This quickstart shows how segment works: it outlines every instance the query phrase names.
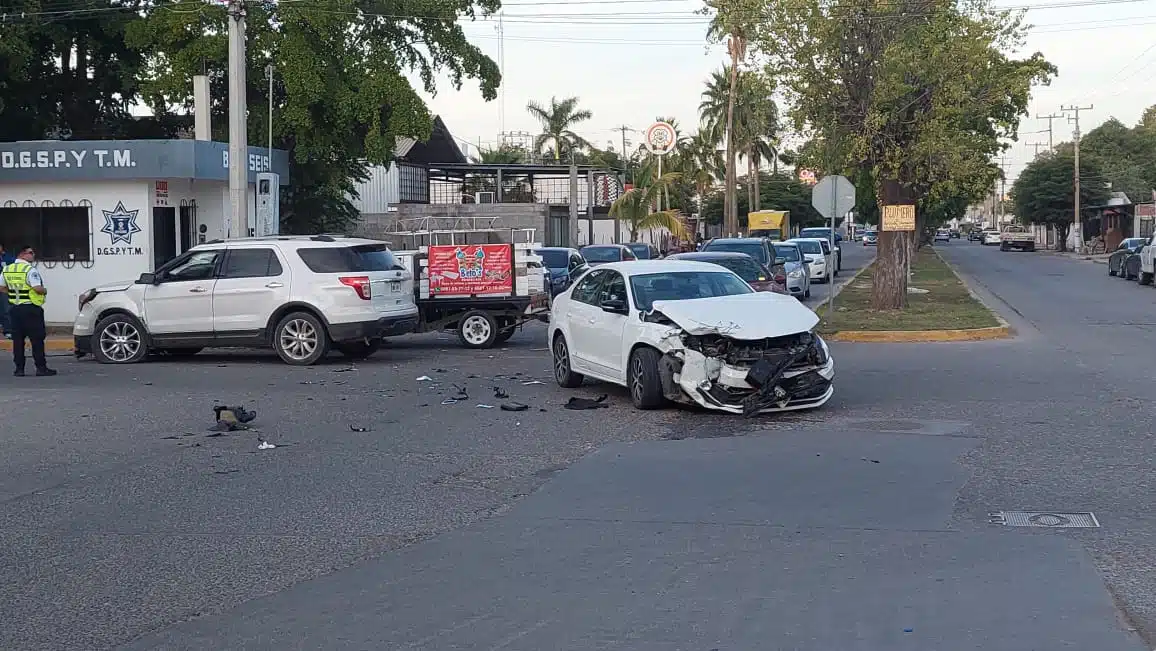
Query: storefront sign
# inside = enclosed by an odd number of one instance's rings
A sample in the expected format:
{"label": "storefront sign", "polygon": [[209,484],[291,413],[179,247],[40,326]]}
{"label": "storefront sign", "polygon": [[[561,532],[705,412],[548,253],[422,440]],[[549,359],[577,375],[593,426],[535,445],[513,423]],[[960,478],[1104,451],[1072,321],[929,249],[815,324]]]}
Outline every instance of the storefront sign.
{"label": "storefront sign", "polygon": [[[137,218],[139,210],[127,210],[122,202],[118,202],[113,211],[102,210],[105,221],[105,225],[99,231],[109,236],[111,246],[103,247],[97,247],[97,253],[101,255],[143,255],[143,247],[132,245],[133,235],[142,231],[137,224]],[[115,246],[121,243],[125,246]]]}
{"label": "storefront sign", "polygon": [[[115,140],[111,141],[40,141],[0,143],[0,183],[23,182],[88,181],[140,179],[186,179],[228,181],[228,147],[227,143],[187,140]],[[288,184],[288,152],[254,147],[249,149],[246,162],[249,182],[255,182],[257,173],[271,171],[280,175],[282,184]]]}
{"label": "storefront sign", "polygon": [[431,295],[504,295],[513,293],[513,278],[512,247],[507,244],[492,245],[440,246],[430,246],[428,252],[428,264]]}
{"label": "storefront sign", "polygon": [[155,198],[154,205],[163,207],[168,205],[169,191],[168,181],[159,180],[155,182]]}

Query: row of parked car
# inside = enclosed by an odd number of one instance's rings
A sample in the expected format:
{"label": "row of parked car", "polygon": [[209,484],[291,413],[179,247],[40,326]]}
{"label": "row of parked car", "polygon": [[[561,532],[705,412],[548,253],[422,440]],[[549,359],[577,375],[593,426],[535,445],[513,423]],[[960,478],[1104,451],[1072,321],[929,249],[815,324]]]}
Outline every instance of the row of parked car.
{"label": "row of parked car", "polygon": [[562,293],[578,278],[591,268],[607,263],[662,259],[707,262],[721,266],[735,273],[757,291],[790,295],[802,299],[811,296],[811,283],[829,283],[841,270],[841,236],[836,234],[833,248],[828,229],[803,229],[799,237],[785,241],[777,241],[762,237],[716,238],[704,242],[698,250],[664,256],[651,245],[642,243],[622,244],[594,244],[577,249],[562,247],[546,247],[535,251],[543,260],[545,278],[552,296]]}
{"label": "row of parked car", "polygon": [[1145,261],[1145,253],[1152,245],[1152,238],[1134,238],[1125,238],[1110,255],[1108,261],[1108,272],[1110,276],[1119,277],[1126,280],[1136,280],[1142,285],[1153,285],[1153,260],[1155,251],[1147,251],[1149,260]]}

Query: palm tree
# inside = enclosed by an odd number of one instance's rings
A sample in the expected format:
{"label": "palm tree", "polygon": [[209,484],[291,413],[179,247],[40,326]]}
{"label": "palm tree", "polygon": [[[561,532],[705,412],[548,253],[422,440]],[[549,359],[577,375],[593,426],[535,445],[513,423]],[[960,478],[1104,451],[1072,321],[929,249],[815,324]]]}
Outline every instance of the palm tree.
{"label": "palm tree", "polygon": [[736,89],[733,95],[730,90],[730,80],[734,69],[725,65],[722,71],[715,71],[706,84],[699,107],[705,131],[721,142],[728,132],[731,147],[747,160],[747,175],[748,205],[752,211],[759,209],[760,185],[759,171],[764,160],[771,160],[773,171],[778,172],[778,111],[765,78],[753,71],[738,71]]}
{"label": "palm tree", "polygon": [[560,162],[563,154],[570,154],[579,149],[589,148],[591,144],[573,131],[575,124],[592,118],[592,111],[577,108],[579,98],[575,97],[565,98],[560,101],[552,96],[548,108],[532,101],[527,104],[527,111],[541,122],[543,132],[535,138],[534,145],[535,152],[540,154],[548,147],[552,148],[555,160]]}
{"label": "palm tree", "polygon": [[634,187],[615,200],[609,210],[610,217],[626,224],[630,232],[630,241],[637,241],[639,231],[657,228],[664,228],[670,232],[673,237],[681,239],[686,237],[686,230],[678,210],[652,211],[661,191],[680,177],[679,173],[671,172],[647,185]]}

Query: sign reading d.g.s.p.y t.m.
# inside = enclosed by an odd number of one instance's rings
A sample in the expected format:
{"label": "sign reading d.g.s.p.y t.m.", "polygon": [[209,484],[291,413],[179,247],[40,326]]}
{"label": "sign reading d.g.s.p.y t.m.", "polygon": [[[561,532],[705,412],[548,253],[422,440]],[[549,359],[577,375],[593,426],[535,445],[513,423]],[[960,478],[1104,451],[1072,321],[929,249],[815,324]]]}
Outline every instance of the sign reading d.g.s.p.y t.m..
{"label": "sign reading d.g.s.p.y t.m.", "polygon": [[[116,141],[43,141],[0,143],[0,182],[100,181],[105,180],[181,178],[228,181],[228,146],[224,143],[187,140],[120,140]],[[254,182],[257,173],[271,171],[280,174],[284,184],[288,177],[288,154],[284,151],[250,147],[246,162],[250,182]]]}

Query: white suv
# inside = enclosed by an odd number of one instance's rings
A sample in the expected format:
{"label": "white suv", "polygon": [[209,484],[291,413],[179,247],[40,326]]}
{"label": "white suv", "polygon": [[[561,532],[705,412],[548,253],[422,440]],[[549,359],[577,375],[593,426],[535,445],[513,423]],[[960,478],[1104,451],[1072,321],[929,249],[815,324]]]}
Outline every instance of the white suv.
{"label": "white suv", "polygon": [[151,273],[142,274],[138,280],[93,288],[79,296],[79,311],[73,327],[77,356],[90,353],[101,363],[134,363],[150,354],[193,355],[205,347],[273,347],[285,363],[296,365],[316,364],[333,347],[350,357],[364,358],[378,349],[384,336],[404,334],[416,330],[419,313],[414,301],[413,279],[382,241],[320,235],[316,236],[280,236],[209,242],[195,247]]}

